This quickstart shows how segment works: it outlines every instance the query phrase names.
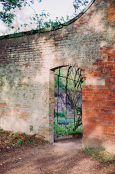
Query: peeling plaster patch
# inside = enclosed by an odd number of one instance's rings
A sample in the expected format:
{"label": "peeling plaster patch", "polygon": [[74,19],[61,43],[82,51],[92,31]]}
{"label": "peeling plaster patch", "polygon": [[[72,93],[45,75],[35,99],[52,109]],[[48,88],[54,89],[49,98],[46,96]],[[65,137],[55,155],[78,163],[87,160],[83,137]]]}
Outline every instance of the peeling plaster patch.
{"label": "peeling plaster patch", "polygon": [[[5,130],[12,130],[12,126],[13,127],[13,131],[14,131],[18,132],[16,131],[20,132],[18,131],[28,133],[29,132],[29,128],[28,124],[30,124],[25,120],[21,119],[20,121],[20,119],[16,117],[12,117],[8,118],[7,116],[7,118],[5,117],[7,120],[5,123],[3,118],[1,118],[1,126],[4,127]],[[10,121],[10,125],[9,123]]]}
{"label": "peeling plaster patch", "polygon": [[29,113],[26,114],[25,112],[21,112],[18,114],[19,118],[26,119],[29,115]]}
{"label": "peeling plaster patch", "polygon": [[86,79],[83,84],[83,85],[90,86],[88,85],[95,86],[105,86],[105,78],[103,77],[90,77],[86,78]]}

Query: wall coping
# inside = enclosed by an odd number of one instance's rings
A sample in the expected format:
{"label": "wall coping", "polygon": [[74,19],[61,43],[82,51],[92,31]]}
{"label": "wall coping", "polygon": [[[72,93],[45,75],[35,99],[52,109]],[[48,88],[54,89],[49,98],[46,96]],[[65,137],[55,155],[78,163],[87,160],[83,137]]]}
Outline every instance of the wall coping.
{"label": "wall coping", "polygon": [[51,31],[53,31],[63,28],[65,26],[67,26],[79,19],[90,7],[96,0],[92,0],[88,6],[80,13],[78,15],[72,19],[64,23],[57,26],[52,26],[47,28],[43,28],[38,30],[32,30],[24,32],[15,33],[6,35],[0,36],[0,40],[5,39],[13,38],[18,37],[25,36],[26,35],[30,35],[38,33],[43,33]]}

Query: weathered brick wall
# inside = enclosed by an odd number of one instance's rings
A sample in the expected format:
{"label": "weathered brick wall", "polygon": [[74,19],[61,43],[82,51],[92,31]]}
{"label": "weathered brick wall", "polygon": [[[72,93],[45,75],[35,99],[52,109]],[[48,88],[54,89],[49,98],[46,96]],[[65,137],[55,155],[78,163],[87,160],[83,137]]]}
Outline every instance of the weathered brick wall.
{"label": "weathered brick wall", "polygon": [[[97,29],[102,31],[101,32],[97,32],[98,48],[97,47],[95,51],[99,54],[93,54],[95,55],[91,58],[96,61],[94,62],[88,67],[83,68],[85,78],[86,77],[104,77],[105,79],[105,85],[103,86],[83,86],[82,91],[83,93],[82,97],[83,107],[83,129],[84,137],[83,139],[84,143],[84,147],[89,147],[87,146],[93,147],[102,144],[108,151],[113,152],[115,153],[115,99],[115,1],[110,1],[108,3],[107,10],[106,8],[102,8],[100,12],[105,14],[105,16],[101,17],[102,18],[98,20],[101,22],[99,28]],[[98,22],[97,18],[94,23],[96,22],[96,28]]]}
{"label": "weathered brick wall", "polygon": [[82,68],[83,77],[88,77],[82,89],[83,95],[82,94],[83,106],[83,147],[92,147],[102,144],[110,151],[115,151],[115,125],[114,127],[115,119],[115,0],[96,0],[86,12],[81,17],[70,24],[62,27],[58,30],[41,33],[39,31],[35,34],[21,33],[25,36],[6,38],[0,38],[0,94],[0,126],[4,129],[24,132],[26,133],[30,133],[30,125],[32,125],[33,129],[32,133],[38,133],[53,143],[53,124],[54,102],[54,69],[63,66],[70,65]]}

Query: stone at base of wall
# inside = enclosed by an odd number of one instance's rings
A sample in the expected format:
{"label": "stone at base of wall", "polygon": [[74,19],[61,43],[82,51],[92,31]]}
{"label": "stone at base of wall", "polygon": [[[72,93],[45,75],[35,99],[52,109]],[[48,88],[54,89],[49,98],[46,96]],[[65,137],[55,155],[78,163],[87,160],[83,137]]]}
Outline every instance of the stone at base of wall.
{"label": "stone at base of wall", "polygon": [[110,152],[111,153],[115,154],[115,141],[114,143],[112,142],[108,142],[106,145],[106,151]]}
{"label": "stone at base of wall", "polygon": [[92,137],[84,135],[83,134],[82,143],[82,148],[94,148],[100,146],[102,146],[103,142],[103,140],[99,138]]}
{"label": "stone at base of wall", "polygon": [[111,153],[114,153],[115,155],[115,142],[108,142],[104,139],[92,137],[84,135],[83,134],[82,143],[82,148],[93,148],[101,146],[102,147],[107,151]]}
{"label": "stone at base of wall", "polygon": [[54,142],[54,135],[50,133],[49,136],[48,142],[49,141],[52,145]]}

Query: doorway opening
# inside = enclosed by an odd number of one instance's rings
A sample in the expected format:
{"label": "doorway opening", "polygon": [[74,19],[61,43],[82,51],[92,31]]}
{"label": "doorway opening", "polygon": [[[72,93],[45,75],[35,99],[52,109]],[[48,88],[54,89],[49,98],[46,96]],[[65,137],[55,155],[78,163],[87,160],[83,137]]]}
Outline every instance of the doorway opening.
{"label": "doorway opening", "polygon": [[54,141],[56,141],[65,137],[74,137],[78,136],[82,137],[82,85],[85,79],[85,78],[82,77],[82,69],[71,66],[65,66],[67,67],[62,67],[55,70],[55,86],[54,95],[55,99],[54,106]]}

